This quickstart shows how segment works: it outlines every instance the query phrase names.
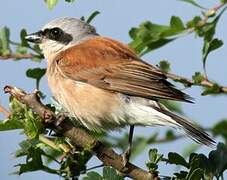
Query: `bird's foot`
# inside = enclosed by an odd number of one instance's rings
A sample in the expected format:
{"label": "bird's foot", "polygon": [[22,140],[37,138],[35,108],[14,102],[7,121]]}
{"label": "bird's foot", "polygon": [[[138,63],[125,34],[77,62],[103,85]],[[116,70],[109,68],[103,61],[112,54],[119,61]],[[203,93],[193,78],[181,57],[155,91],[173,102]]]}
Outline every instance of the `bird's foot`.
{"label": "bird's foot", "polygon": [[121,154],[123,163],[123,167],[126,167],[126,165],[129,161],[131,153],[131,148],[129,145],[126,150]]}
{"label": "bird's foot", "polygon": [[[64,120],[68,117],[68,113],[66,112],[61,112],[57,114],[55,120],[52,124],[52,126],[57,127],[63,122],[64,122]],[[53,131],[51,129],[48,134],[51,136],[58,136],[58,134],[52,134]]]}
{"label": "bird's foot", "polygon": [[57,127],[63,122],[64,122],[64,120],[68,117],[69,113],[65,112],[61,112],[56,115],[56,120],[54,124],[56,128]]}

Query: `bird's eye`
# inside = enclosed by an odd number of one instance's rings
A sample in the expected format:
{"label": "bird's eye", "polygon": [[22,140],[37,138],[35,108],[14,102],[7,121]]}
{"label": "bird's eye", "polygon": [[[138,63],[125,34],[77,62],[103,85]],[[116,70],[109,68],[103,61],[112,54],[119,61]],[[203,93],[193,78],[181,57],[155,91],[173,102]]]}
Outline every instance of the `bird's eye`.
{"label": "bird's eye", "polygon": [[50,34],[51,38],[56,39],[58,39],[62,34],[62,30],[59,28],[54,28],[50,30]]}

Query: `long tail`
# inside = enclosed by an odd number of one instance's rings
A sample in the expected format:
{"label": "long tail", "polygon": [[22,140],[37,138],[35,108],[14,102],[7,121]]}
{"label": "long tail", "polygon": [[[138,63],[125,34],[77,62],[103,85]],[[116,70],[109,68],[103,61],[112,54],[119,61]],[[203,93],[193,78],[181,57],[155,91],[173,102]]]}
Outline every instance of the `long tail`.
{"label": "long tail", "polygon": [[172,118],[176,123],[180,125],[181,128],[183,128],[187,135],[192,139],[198,143],[203,144],[209,146],[213,146],[216,142],[205,132],[203,130],[192,123],[181,117],[171,112],[167,109],[165,107],[161,106],[161,108],[155,107],[154,108],[158,111]]}

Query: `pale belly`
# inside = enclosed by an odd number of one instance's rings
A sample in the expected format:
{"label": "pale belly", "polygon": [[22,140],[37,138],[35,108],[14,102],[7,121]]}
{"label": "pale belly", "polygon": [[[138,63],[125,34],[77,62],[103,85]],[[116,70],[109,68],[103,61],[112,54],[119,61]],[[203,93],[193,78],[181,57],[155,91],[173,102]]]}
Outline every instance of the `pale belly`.
{"label": "pale belly", "polygon": [[58,74],[54,74],[54,76],[50,76],[48,73],[48,82],[54,97],[63,108],[67,112],[78,122],[84,126],[91,130],[99,131],[106,130],[112,130],[129,125],[151,126],[156,125],[167,125],[171,126],[176,127],[176,123],[173,119],[158,111],[151,107],[153,106],[158,107],[160,106],[155,101],[149,100],[137,97],[129,97],[123,94],[111,92],[95,87],[86,83],[78,82],[72,80],[64,77]]}
{"label": "pale belly", "polygon": [[72,80],[61,77],[57,78],[48,78],[49,85],[54,96],[61,106],[74,117],[83,125],[89,129],[100,130],[117,128],[118,127],[122,127],[128,124],[127,122],[127,116],[125,112],[127,112],[126,107],[127,101],[119,94],[110,92],[100,89],[88,84],[80,82],[76,82]]}

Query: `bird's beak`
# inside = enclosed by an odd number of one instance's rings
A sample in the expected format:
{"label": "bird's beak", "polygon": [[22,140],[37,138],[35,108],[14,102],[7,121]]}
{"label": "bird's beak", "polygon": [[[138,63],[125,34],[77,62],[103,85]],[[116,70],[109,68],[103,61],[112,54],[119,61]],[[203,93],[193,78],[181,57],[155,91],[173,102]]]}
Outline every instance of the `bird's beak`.
{"label": "bird's beak", "polygon": [[42,33],[43,32],[39,31],[38,32],[27,35],[25,38],[27,41],[35,43],[41,43],[42,37]]}

